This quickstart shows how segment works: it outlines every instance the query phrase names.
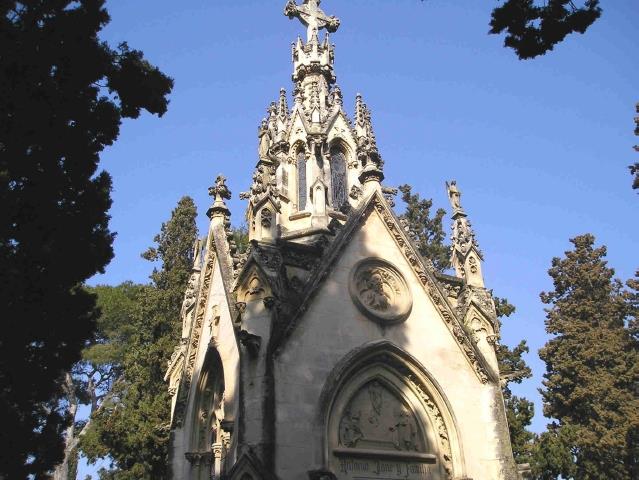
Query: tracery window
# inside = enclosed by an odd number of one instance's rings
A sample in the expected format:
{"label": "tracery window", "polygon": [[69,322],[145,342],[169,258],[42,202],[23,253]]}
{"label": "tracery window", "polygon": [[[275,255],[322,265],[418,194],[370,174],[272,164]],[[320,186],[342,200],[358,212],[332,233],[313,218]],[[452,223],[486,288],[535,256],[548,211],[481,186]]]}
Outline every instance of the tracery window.
{"label": "tracery window", "polygon": [[297,167],[297,171],[298,209],[300,212],[306,208],[307,198],[306,164],[306,155],[304,151],[300,150],[297,154],[296,163]]}
{"label": "tracery window", "polygon": [[334,209],[339,209],[347,200],[346,167],[346,157],[341,149],[335,149],[331,151],[330,163],[331,175],[331,194],[332,205]]}

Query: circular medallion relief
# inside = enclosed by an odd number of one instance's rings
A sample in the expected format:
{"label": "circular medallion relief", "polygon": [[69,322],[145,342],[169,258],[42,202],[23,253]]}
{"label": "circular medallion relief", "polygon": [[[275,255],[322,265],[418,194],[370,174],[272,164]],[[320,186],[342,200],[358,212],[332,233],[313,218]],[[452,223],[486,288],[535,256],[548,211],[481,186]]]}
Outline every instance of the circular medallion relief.
{"label": "circular medallion relief", "polygon": [[349,291],[354,302],[360,310],[370,318],[383,324],[390,324],[400,322],[407,318],[412,308],[412,298],[409,288],[400,272],[391,264],[379,258],[368,258],[357,263],[352,270],[349,285]]}

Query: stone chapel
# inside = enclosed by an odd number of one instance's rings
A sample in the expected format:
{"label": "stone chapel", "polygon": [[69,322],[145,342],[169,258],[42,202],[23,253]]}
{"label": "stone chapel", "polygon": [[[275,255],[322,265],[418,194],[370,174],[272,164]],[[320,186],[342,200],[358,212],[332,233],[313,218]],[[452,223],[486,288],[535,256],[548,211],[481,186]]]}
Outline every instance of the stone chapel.
{"label": "stone chapel", "polygon": [[338,29],[340,20],[321,11],[320,0],[287,1],[284,13],[307,27],[306,39],[293,43],[293,105],[290,109],[283,89],[259,127],[258,158],[249,191],[239,195],[248,202],[246,215],[250,246],[240,254],[230,231],[230,212],[225,203],[231,194],[221,175],[210,190],[213,202],[206,215],[211,219],[207,236],[196,243],[193,268],[181,311],[182,337],[170,360],[166,376],[172,398],[170,464],[173,480],[348,480],[513,480],[519,478],[512,454],[495,351],[498,325],[491,293],[484,287],[481,253],[454,181],[446,184],[452,209],[452,262],[456,275],[441,274],[418,252],[410,231],[392,210],[392,197],[397,191],[383,186],[383,166],[367,105],[357,94],[353,120],[346,112],[333,67],[335,52],[328,35]]}

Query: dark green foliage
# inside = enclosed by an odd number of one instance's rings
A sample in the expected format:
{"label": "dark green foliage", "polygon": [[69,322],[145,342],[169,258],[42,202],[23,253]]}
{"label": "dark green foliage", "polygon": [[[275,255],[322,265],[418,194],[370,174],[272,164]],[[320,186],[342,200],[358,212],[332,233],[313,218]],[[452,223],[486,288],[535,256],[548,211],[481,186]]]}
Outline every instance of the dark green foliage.
{"label": "dark green foliage", "polygon": [[[534,404],[525,398],[514,395],[509,387],[510,383],[519,383],[532,376],[532,372],[523,358],[523,354],[529,352],[526,341],[522,340],[517,346],[512,349],[500,342],[496,345],[496,355],[503,384],[502,393],[504,398],[512,448],[516,463],[530,463],[534,438],[534,434],[527,429],[531,424],[534,413]],[[498,320],[511,315],[515,312],[515,307],[504,298],[494,297]]]}
{"label": "dark green foliage", "polygon": [[[574,460],[574,452],[572,446],[575,440],[575,433],[570,426],[566,426],[559,428],[555,425],[549,425],[548,430],[544,432],[536,439],[533,452],[533,456],[531,464],[533,477],[536,480],[555,480],[561,477],[566,479],[579,478],[584,477],[576,477],[576,466]],[[605,477],[586,477],[589,478],[607,478]]]}
{"label": "dark green foliage", "polygon": [[636,446],[632,444],[639,429],[639,400],[635,390],[639,382],[639,350],[637,342],[628,326],[636,317],[631,292],[624,290],[622,282],[613,279],[614,271],[607,267],[605,247],[594,248],[594,236],[587,234],[571,239],[574,249],[565,253],[565,258],[554,258],[549,273],[553,280],[554,291],[541,293],[541,300],[548,305],[545,330],[553,336],[539,352],[546,365],[543,395],[545,415],[556,420],[550,425],[549,435],[541,440],[540,448],[552,449],[555,444],[567,445],[575,461],[573,471],[564,463],[547,469],[561,473],[564,478],[593,479],[630,479],[636,472],[637,465]]}
{"label": "dark green foliage", "polygon": [[237,248],[237,253],[245,253],[249,245],[249,238],[248,231],[245,225],[242,226],[232,229],[233,236],[232,240],[235,244]]}
{"label": "dark green foliage", "polygon": [[630,311],[629,312],[630,318],[628,327],[631,334],[636,342],[639,342],[639,270],[636,270],[634,278],[628,280],[626,283],[628,287],[628,303]]}
{"label": "dark green foliage", "polygon": [[156,246],[146,251],[143,256],[152,261],[158,261],[161,265],[151,274],[152,284],[142,288],[137,298],[137,305],[130,336],[122,362],[123,371],[122,380],[114,385],[112,392],[93,416],[91,425],[80,444],[82,450],[91,462],[101,458],[110,458],[114,463],[112,470],[100,472],[100,478],[119,480],[147,479],[159,480],[167,478],[170,402],[164,377],[166,363],[179,339],[179,316],[184,294],[193,263],[193,246],[197,236],[195,221],[196,210],[192,199],[185,197],[180,200],[169,221],[162,225],[161,231],[155,238]]}
{"label": "dark green foliage", "polygon": [[505,0],[504,4],[494,9],[492,13],[490,25],[490,33],[495,34],[506,32],[504,46],[514,49],[520,59],[528,59],[536,57],[550,51],[568,35],[575,32],[582,33],[601,16],[601,10],[598,0],[585,0],[583,7],[578,7],[570,0],[548,0],[544,2],[537,2],[533,0]]}
{"label": "dark green foliage", "polygon": [[411,194],[411,185],[402,185],[398,187],[402,194],[402,200],[406,206],[406,211],[399,217],[407,222],[409,228],[415,236],[415,240],[420,254],[424,257],[430,259],[433,263],[436,269],[443,271],[450,267],[450,247],[444,243],[445,235],[442,224],[445,212],[442,208],[438,209],[433,217],[430,216],[430,210],[432,207],[432,199],[420,199],[419,194]]}
{"label": "dark green foliage", "polygon": [[0,2],[0,221],[0,318],[4,319],[0,337],[0,442],[3,446],[0,473],[14,480],[44,473],[62,458],[62,435],[67,419],[60,401],[62,377],[80,357],[80,351],[94,331],[97,313],[94,297],[80,286],[83,281],[104,268],[111,258],[113,236],[108,229],[111,181],[107,172],[96,172],[100,152],[116,140],[122,117],[136,117],[142,109],[161,116],[165,111],[172,81],[144,60],[141,53],[123,45],[115,51],[98,39],[98,32],[110,21],[102,0],[26,0]]}

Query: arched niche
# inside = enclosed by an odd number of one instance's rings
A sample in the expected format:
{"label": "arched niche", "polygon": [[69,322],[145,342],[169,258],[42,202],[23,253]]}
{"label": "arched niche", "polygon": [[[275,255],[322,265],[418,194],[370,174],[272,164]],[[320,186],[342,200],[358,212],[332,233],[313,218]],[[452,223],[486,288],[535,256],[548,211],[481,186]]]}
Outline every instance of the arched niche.
{"label": "arched niche", "polygon": [[330,196],[331,206],[336,210],[343,206],[348,200],[348,177],[347,172],[349,155],[346,147],[341,141],[337,140],[331,143],[329,160],[330,162]]}
{"label": "arched niche", "polygon": [[307,163],[307,154],[304,146],[300,141],[293,147],[295,168],[296,202],[298,211],[302,211],[306,209],[308,198]]}
{"label": "arched niche", "polygon": [[321,413],[318,419],[323,429],[324,466],[340,480],[363,478],[371,479],[394,478],[429,480],[448,480],[463,476],[463,458],[453,417],[446,401],[437,385],[417,361],[390,342],[384,341],[369,344],[348,355],[329,376],[320,399]]}
{"label": "arched niche", "polygon": [[221,428],[221,423],[224,418],[224,393],[225,387],[223,366],[219,354],[215,348],[209,347],[198,381],[195,394],[189,452],[186,457],[190,461],[192,468],[191,478],[199,480],[209,480],[215,469],[219,469],[220,452],[216,454],[214,447],[223,443],[224,434]]}

